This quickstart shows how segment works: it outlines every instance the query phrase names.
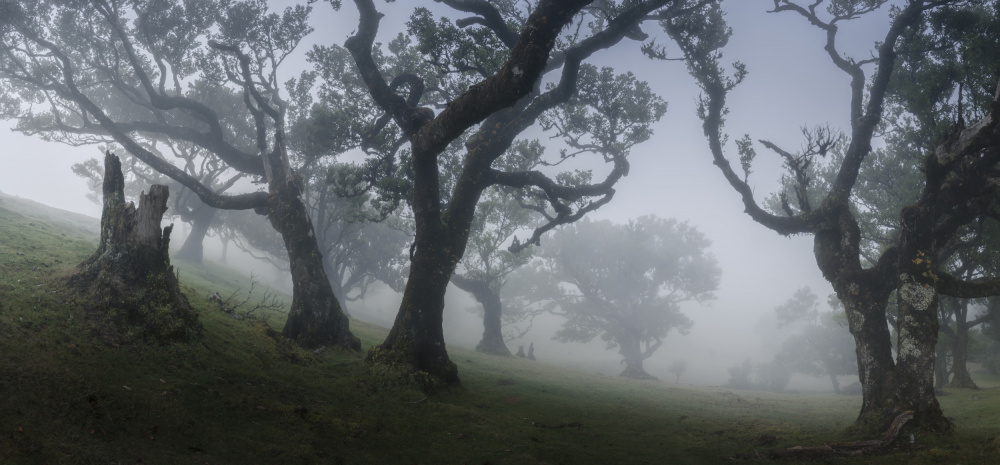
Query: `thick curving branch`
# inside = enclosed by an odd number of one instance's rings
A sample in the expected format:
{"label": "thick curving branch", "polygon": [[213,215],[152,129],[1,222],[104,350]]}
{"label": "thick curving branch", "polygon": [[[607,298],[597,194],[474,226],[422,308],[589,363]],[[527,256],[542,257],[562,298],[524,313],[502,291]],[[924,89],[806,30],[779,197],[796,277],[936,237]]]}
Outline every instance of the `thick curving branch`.
{"label": "thick curving branch", "polygon": [[467,18],[456,21],[456,25],[460,27],[466,27],[472,24],[479,24],[491,29],[506,47],[511,48],[515,46],[518,36],[508,25],[497,8],[489,2],[484,0],[435,0],[456,10],[474,14],[476,17]]}
{"label": "thick curving branch", "polygon": [[[224,141],[224,131],[217,113],[209,107],[195,100],[184,97],[168,95],[160,92],[152,82],[150,77],[145,70],[129,37],[111,6],[105,0],[91,0],[97,11],[105,18],[105,22],[112,28],[123,47],[130,66],[149,97],[149,101],[156,109],[167,111],[175,109],[182,109],[187,110],[208,126],[213,138],[220,142]],[[261,161],[256,157],[238,152],[241,156],[231,151],[226,151],[218,155],[235,168],[256,175],[263,175],[264,171]],[[23,28],[19,31],[24,33]]]}

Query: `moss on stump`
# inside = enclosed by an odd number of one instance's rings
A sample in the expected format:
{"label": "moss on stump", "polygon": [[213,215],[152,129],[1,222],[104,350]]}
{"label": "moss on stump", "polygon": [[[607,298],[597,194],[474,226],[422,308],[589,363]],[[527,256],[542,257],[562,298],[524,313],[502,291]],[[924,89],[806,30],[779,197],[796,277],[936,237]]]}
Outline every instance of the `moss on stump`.
{"label": "moss on stump", "polygon": [[119,158],[108,152],[105,158],[104,200],[102,213],[100,244],[94,254],[80,264],[76,273],[69,278],[69,284],[79,290],[89,317],[96,322],[99,338],[113,344],[124,344],[136,342],[157,342],[186,341],[200,334],[202,327],[186,298],[180,291],[178,280],[170,263],[168,252],[171,226],[161,229],[160,223],[167,208],[168,187],[154,184],[147,193],[141,194],[138,209],[124,198],[124,179]]}

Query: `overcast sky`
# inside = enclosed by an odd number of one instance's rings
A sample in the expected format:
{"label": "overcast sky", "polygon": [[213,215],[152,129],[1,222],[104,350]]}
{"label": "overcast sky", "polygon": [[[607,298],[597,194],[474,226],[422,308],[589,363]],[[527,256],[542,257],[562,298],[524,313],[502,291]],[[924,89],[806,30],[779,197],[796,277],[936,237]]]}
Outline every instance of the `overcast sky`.
{"label": "overcast sky", "polygon": [[[671,335],[647,369],[652,373],[666,378],[665,364],[692,351],[702,352],[723,339],[733,345],[716,347],[711,369],[723,378],[727,366],[759,349],[760,341],[752,328],[762,315],[787,300],[798,287],[809,285],[824,301],[831,288],[822,278],[813,259],[811,237],[784,238],[751,221],[743,212],[742,202],[713,164],[695,112],[696,87],[680,62],[652,62],[640,56],[634,43],[601,56],[596,63],[634,72],[669,102],[668,114],[655,127],[655,138],[633,150],[630,175],[619,183],[614,201],[594,214],[593,218],[620,221],[648,214],[687,220],[713,241],[712,249],[724,271],[721,288],[711,307],[687,306],[687,313],[696,324],[688,336]],[[727,130],[735,139],[748,132],[755,139],[768,139],[793,152],[801,146],[800,127],[827,123],[847,130],[849,93],[848,77],[834,66],[823,50],[825,34],[797,15],[766,13],[773,5],[772,0],[730,0],[724,3],[734,35],[725,50],[725,60],[745,62],[750,73],[745,82],[730,94]],[[70,165],[98,155],[96,147],[72,148],[9,132],[10,122],[0,122],[0,158],[4,161],[0,176],[0,191],[57,207],[98,217],[101,210],[85,198],[86,184],[70,172]],[[351,2],[345,1],[342,11],[334,13],[325,2],[315,4],[313,43],[341,43],[356,29],[357,13]],[[887,13],[842,26],[840,50],[858,59],[868,58],[889,24]],[[751,183],[759,200],[774,191],[780,172],[780,160],[760,147]],[[384,22],[378,40],[387,42],[403,19],[390,15]],[[413,2],[398,1],[392,4],[376,3],[384,12],[402,11]],[[301,57],[286,67],[286,73],[296,74],[307,65]],[[276,10],[294,2],[271,1]],[[452,337],[462,340],[479,338],[477,334]],[[616,353],[607,353],[608,360],[618,361]],[[536,346],[555,343],[536,340]]]}

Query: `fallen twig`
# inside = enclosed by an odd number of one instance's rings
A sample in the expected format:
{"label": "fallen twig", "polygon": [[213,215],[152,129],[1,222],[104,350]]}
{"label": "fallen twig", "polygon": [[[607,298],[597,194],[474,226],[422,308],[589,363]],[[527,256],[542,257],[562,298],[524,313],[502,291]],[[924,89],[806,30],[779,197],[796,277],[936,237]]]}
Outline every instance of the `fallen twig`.
{"label": "fallen twig", "polygon": [[580,422],[576,422],[566,423],[555,425],[549,425],[542,423],[538,423],[531,421],[532,425],[536,427],[553,429],[569,427],[581,427],[584,425]]}

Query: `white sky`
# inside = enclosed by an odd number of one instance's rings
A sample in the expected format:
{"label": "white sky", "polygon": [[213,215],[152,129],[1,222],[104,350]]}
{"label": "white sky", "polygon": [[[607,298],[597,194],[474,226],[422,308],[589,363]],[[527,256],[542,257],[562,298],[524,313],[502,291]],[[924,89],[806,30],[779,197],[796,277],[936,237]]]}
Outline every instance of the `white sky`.
{"label": "white sky", "polygon": [[[633,150],[630,175],[619,183],[614,201],[592,216],[620,221],[647,214],[688,220],[713,241],[712,249],[724,271],[718,298],[708,309],[689,305],[687,313],[696,323],[689,336],[672,335],[649,364],[648,371],[667,379],[666,366],[672,359],[713,350],[718,356],[703,369],[705,379],[718,383],[725,382],[725,368],[760,350],[760,340],[752,328],[760,316],[787,300],[796,289],[807,284],[824,300],[831,290],[815,266],[811,237],[784,238],[751,221],[743,212],[742,202],[713,164],[695,112],[696,86],[680,62],[652,62],[641,57],[634,42],[603,54],[597,63],[635,72],[669,102],[668,114],[655,126],[655,138]],[[734,34],[725,51],[725,59],[746,62],[750,73],[745,82],[730,94],[727,128],[734,140],[747,132],[755,139],[768,139],[790,151],[800,147],[800,126],[830,123],[833,127],[847,128],[849,93],[847,76],[833,66],[823,49],[825,34],[792,13],[768,14],[772,0],[728,0],[725,5]],[[97,217],[101,210],[85,198],[86,182],[70,173],[70,165],[99,155],[95,147],[75,148],[34,139],[6,130],[11,124],[0,121],[0,161],[0,191]],[[356,27],[357,14],[352,2],[345,1],[343,9],[335,14],[324,1],[315,4],[313,42],[342,44]],[[842,26],[842,51],[860,59],[867,58],[889,24],[884,14]],[[760,147],[751,183],[761,200],[774,190],[780,171],[779,158]],[[377,3],[379,9],[391,15],[384,20],[378,40],[387,43],[402,20],[391,12],[407,10],[409,2]],[[536,335],[536,353],[558,353],[558,344]],[[481,333],[481,326],[471,333],[454,334],[448,339],[473,346]],[[285,67],[291,76],[306,66],[302,57]],[[617,353],[600,354],[617,368]],[[275,10],[294,2],[270,1]],[[730,341],[733,345],[719,345],[719,341]],[[692,366],[691,376],[699,376]]]}

